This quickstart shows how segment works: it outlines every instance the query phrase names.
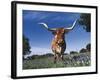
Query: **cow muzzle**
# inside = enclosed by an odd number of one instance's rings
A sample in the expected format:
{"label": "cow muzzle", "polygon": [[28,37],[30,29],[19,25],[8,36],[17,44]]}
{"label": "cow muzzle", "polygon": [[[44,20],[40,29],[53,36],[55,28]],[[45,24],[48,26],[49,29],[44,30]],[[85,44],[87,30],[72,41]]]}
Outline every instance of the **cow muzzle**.
{"label": "cow muzzle", "polygon": [[64,44],[64,40],[59,40],[58,43],[59,46],[62,46]]}

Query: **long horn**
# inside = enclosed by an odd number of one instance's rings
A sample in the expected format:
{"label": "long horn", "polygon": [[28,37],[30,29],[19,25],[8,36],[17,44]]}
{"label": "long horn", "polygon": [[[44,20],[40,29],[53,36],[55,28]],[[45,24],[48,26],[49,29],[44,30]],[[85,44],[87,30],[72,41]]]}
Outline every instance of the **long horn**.
{"label": "long horn", "polygon": [[72,26],[68,28],[64,28],[67,30],[71,30],[75,27],[77,20],[75,20]]}
{"label": "long horn", "polygon": [[55,28],[49,28],[47,24],[45,23],[39,23],[37,24],[42,24],[47,30],[51,31],[55,31],[57,29]]}

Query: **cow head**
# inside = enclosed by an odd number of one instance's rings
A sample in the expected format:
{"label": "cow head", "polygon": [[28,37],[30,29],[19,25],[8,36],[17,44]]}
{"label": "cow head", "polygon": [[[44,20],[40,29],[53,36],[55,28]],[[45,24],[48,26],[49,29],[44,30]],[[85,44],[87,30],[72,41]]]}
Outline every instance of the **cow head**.
{"label": "cow head", "polygon": [[58,42],[58,45],[62,45],[63,41],[64,43],[65,33],[65,29],[63,28],[57,28],[56,30],[52,32],[54,36],[54,40],[55,40],[57,44]]}

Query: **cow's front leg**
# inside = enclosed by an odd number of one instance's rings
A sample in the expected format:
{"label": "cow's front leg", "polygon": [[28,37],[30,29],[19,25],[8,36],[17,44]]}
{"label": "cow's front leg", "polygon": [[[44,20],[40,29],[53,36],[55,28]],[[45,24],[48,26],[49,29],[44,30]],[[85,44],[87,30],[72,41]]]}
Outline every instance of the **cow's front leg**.
{"label": "cow's front leg", "polygon": [[58,55],[54,54],[54,63],[58,62],[57,61],[57,56]]}
{"label": "cow's front leg", "polygon": [[65,56],[61,55],[61,60],[64,61],[64,57]]}

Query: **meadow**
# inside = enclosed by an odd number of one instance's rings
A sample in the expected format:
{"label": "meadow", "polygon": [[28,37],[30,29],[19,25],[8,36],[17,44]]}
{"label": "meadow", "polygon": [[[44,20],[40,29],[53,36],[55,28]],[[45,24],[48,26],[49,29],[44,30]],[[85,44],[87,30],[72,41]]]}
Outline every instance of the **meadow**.
{"label": "meadow", "polygon": [[64,61],[59,61],[56,63],[54,63],[53,55],[52,54],[40,55],[33,55],[33,56],[23,60],[23,69],[36,69],[49,68],[53,68],[68,67],[79,67],[90,66],[91,64],[90,52],[85,52],[87,53],[78,53],[74,54],[76,53],[72,54],[64,54]]}

